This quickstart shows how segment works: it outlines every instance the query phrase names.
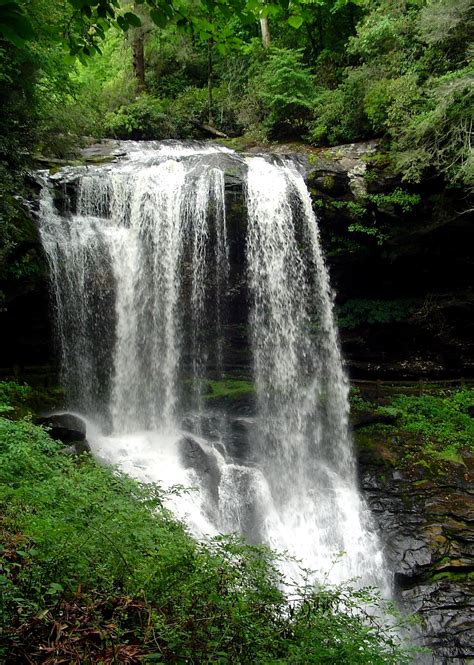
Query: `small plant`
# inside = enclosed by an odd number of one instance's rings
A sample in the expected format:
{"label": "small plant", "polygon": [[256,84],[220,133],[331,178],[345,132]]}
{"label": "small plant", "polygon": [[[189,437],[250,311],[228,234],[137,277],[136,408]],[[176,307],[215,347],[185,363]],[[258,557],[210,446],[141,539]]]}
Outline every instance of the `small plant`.
{"label": "small plant", "polygon": [[[465,464],[461,451],[474,449],[474,420],[471,415],[474,411],[474,388],[464,388],[448,391],[441,391],[434,385],[429,387],[430,391],[438,390],[437,394],[423,394],[419,395],[403,394],[392,397],[384,406],[368,404],[373,413],[392,417],[396,422],[392,425],[369,425],[364,431],[366,436],[375,435],[375,440],[380,435],[400,439],[403,459],[405,463],[422,465],[433,470],[439,467],[443,463]],[[355,410],[361,404],[355,395]]]}
{"label": "small plant", "polygon": [[340,328],[349,329],[353,329],[360,325],[369,324],[386,324],[399,321],[408,320],[414,312],[416,308],[417,301],[413,299],[397,300],[380,300],[359,299],[355,300],[348,300],[337,308],[338,323]]}
{"label": "small plant", "polygon": [[420,195],[416,194],[412,194],[400,188],[398,188],[389,194],[376,194],[368,195],[368,200],[373,203],[374,203],[377,208],[382,208],[388,206],[397,206],[405,213],[411,212],[414,207],[420,203]]}
{"label": "small plant", "polygon": [[20,385],[12,381],[10,382],[0,382],[0,413],[12,412],[16,410],[16,408],[23,406],[31,392],[31,388],[26,385]]}

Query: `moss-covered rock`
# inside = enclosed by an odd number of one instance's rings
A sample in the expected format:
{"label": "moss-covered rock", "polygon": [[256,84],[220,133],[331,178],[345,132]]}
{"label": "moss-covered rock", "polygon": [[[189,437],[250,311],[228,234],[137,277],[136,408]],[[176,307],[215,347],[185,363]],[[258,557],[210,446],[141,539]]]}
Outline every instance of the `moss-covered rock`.
{"label": "moss-covered rock", "polygon": [[464,663],[471,654],[471,644],[467,634],[473,630],[472,600],[474,588],[472,573],[474,566],[474,495],[471,490],[474,467],[472,454],[465,449],[458,452],[463,464],[447,460],[435,459],[423,449],[423,443],[416,433],[386,427],[374,426],[357,431],[355,435],[362,489],[379,527],[390,564],[395,573],[396,590],[400,599],[409,610],[417,613],[422,622],[425,644],[433,649],[435,663],[453,662]]}

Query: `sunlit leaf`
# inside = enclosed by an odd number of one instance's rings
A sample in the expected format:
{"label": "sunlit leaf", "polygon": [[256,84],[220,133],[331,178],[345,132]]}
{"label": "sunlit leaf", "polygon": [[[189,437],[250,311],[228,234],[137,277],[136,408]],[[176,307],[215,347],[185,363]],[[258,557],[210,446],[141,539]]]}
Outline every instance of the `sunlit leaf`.
{"label": "sunlit leaf", "polygon": [[303,19],[301,15],[291,15],[287,20],[288,24],[292,27],[296,29],[300,28],[303,23]]}

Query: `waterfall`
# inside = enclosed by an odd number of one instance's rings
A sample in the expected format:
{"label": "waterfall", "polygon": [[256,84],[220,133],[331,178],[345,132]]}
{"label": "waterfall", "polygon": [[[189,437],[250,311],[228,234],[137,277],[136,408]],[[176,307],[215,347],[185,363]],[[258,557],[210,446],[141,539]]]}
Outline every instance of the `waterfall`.
{"label": "waterfall", "polygon": [[[361,575],[363,582],[388,587],[382,552],[369,512],[359,494],[348,422],[348,382],[343,370],[328,275],[320,244],[318,227],[305,181],[292,162],[241,156],[213,145],[123,142],[124,157],[109,165],[68,168],[53,176],[44,176],[39,219],[41,237],[49,263],[64,382],[72,408],[88,420],[88,437],[95,455],[145,482],[191,486],[196,489],[171,499],[172,507],[197,535],[236,531],[252,542],[264,542],[301,560],[305,566],[335,582]],[[243,417],[224,405],[215,409],[207,398],[208,382],[236,375],[235,363],[230,362],[229,311],[248,332],[256,397],[254,409]],[[228,222],[229,206],[226,178],[237,172],[244,182],[245,210],[231,232]],[[235,429],[246,431],[245,441],[235,439]],[[235,313],[236,292],[243,292]]]}

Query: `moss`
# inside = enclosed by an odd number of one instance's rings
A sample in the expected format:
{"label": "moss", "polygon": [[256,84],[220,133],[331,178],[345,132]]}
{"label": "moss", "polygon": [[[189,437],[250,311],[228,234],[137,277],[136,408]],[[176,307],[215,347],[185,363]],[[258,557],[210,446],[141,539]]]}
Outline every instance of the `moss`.
{"label": "moss", "polygon": [[432,485],[431,481],[426,479],[421,479],[423,480],[417,480],[412,482],[412,487],[418,489],[426,489],[431,487]]}
{"label": "moss", "polygon": [[[474,571],[467,571],[462,567],[458,570],[445,570],[428,575],[427,580],[432,583],[435,582],[445,580],[452,582],[463,582],[474,581]],[[449,557],[447,563],[449,566]]]}
{"label": "moss", "polygon": [[327,175],[323,177],[322,182],[324,189],[328,190],[332,190],[334,188],[335,184],[335,177],[331,175]]}
{"label": "moss", "polygon": [[433,454],[437,459],[445,461],[453,464],[457,464],[461,465],[466,466],[465,462],[460,453],[454,446],[448,446],[440,451],[435,451]]}
{"label": "moss", "polygon": [[[396,459],[398,464],[420,471],[427,470],[432,474],[445,474],[457,471],[455,467],[466,467],[462,451],[471,449],[474,432],[474,422],[469,414],[474,398],[474,390],[470,388],[449,390],[433,383],[423,387],[423,394],[419,386],[414,388],[419,394],[397,394],[387,399],[388,404],[379,406],[361,398],[360,394],[354,393],[351,397],[352,407],[356,410],[362,408],[375,414],[391,416],[395,419],[394,424],[370,425],[357,432],[358,445],[366,449],[370,446],[370,439],[374,440],[373,449],[384,445]],[[411,389],[407,385],[406,392]]]}
{"label": "moss", "polygon": [[208,381],[206,384],[206,390],[203,397],[207,400],[212,400],[218,398],[238,398],[244,396],[250,395],[255,393],[255,387],[252,381],[240,379],[223,379],[225,380]]}
{"label": "moss", "polygon": [[367,457],[369,457],[375,461],[389,467],[393,466],[398,462],[397,457],[390,440],[385,437],[383,432],[375,426],[369,426],[371,427],[361,428],[354,433],[355,442],[357,449]]}
{"label": "moss", "polygon": [[373,153],[369,153],[362,155],[361,159],[369,165],[375,170],[380,172],[385,171],[392,166],[390,157],[386,152],[377,151]]}

